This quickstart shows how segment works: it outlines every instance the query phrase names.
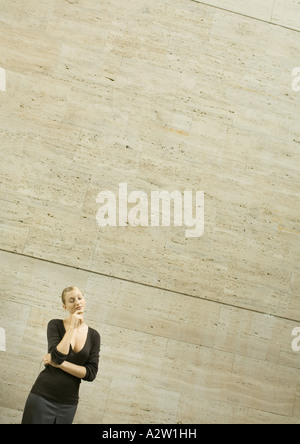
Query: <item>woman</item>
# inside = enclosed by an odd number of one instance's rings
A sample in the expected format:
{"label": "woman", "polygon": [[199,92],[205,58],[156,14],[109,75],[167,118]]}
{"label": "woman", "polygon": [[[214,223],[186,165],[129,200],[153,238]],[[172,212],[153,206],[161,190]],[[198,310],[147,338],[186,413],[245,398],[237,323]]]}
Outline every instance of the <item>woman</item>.
{"label": "woman", "polygon": [[81,380],[93,381],[97,375],[100,349],[100,336],[97,331],[87,326],[84,320],[84,314],[86,303],[83,293],[76,287],[68,287],[62,293],[63,308],[68,311],[70,315],[67,319],[63,320],[56,319],[49,322],[47,331],[48,343],[48,353],[43,358],[45,369],[41,372],[31,390],[26,403],[23,415],[22,424],[72,424],[77,409],[79,388]]}

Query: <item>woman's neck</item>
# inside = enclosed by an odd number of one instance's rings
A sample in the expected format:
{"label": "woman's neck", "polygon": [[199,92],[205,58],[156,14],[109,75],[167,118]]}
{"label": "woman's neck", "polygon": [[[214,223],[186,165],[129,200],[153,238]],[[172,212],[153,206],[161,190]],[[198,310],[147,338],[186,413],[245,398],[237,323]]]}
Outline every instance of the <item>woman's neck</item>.
{"label": "woman's neck", "polygon": [[[64,323],[68,326],[69,326],[71,321],[71,315],[72,317],[71,313],[70,316],[68,318],[64,319]],[[83,327],[87,325],[85,322],[84,318],[82,318],[82,322],[78,326],[77,328]]]}

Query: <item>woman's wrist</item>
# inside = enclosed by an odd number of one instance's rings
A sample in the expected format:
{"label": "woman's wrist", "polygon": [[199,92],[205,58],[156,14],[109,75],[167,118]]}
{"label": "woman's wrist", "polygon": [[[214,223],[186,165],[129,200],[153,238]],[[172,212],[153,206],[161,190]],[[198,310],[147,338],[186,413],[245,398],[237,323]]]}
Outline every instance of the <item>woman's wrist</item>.
{"label": "woman's wrist", "polygon": [[76,325],[74,325],[70,324],[66,329],[67,332],[72,331],[72,332],[76,329]]}

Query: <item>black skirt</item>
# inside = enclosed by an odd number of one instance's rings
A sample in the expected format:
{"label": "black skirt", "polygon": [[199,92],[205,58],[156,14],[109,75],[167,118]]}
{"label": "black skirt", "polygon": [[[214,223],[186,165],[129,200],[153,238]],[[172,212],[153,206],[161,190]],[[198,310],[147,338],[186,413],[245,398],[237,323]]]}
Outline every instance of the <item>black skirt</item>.
{"label": "black skirt", "polygon": [[23,414],[22,424],[72,424],[76,411],[78,405],[67,405],[61,404],[46,400],[46,399],[40,396],[30,393],[27,400]]}

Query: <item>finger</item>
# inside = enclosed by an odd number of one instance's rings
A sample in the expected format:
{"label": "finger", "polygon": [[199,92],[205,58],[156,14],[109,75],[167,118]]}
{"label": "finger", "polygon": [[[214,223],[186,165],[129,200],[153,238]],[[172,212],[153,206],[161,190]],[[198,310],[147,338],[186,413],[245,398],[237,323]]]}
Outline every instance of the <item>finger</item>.
{"label": "finger", "polygon": [[49,354],[47,354],[43,356],[43,359],[44,363],[49,363],[50,361],[51,355]]}

